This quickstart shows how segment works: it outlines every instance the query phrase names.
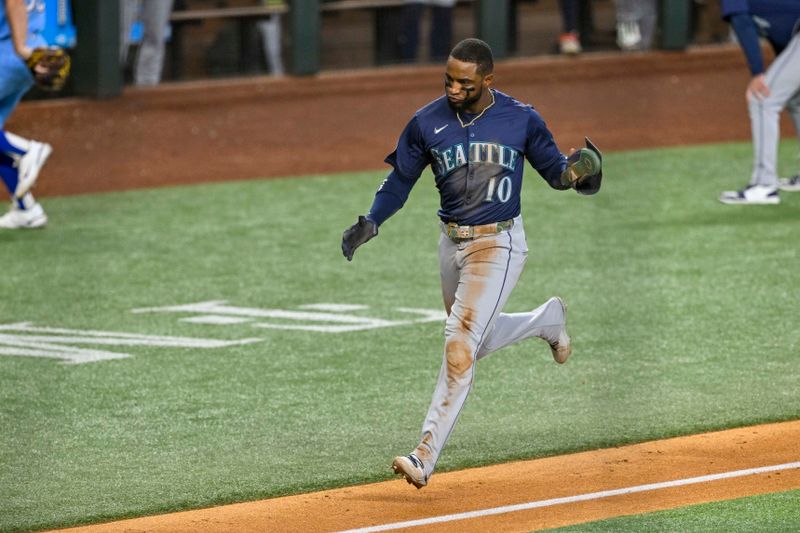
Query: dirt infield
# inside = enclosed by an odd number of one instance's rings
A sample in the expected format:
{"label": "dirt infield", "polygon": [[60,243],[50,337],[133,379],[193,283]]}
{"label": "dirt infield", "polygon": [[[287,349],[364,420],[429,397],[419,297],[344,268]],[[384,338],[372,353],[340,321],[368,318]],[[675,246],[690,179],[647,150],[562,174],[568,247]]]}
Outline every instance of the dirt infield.
{"label": "dirt infield", "polygon": [[[11,118],[7,128],[26,137],[47,140],[56,149],[36,189],[40,196],[74,194],[189,183],[387,168],[382,160],[394,147],[398,135],[414,111],[442,92],[442,69],[438,67],[388,69],[321,75],[313,78],[276,80],[269,78],[164,85],[157,88],[129,88],[122,97],[105,101],[66,100],[24,103]],[[533,105],[542,113],[563,151],[582,145],[586,133],[604,150],[611,150],[749,139],[749,124],[743,95],[749,75],[740,51],[728,45],[676,53],[586,55],[578,58],[547,57],[503,62],[497,65],[495,87]]]}
{"label": "dirt infield", "polygon": [[[423,521],[413,531],[481,532],[486,531],[530,531],[581,523],[611,517],[680,507],[687,505],[800,488],[800,466],[796,443],[800,440],[800,421],[757,426],[651,442],[641,444],[435,475],[428,486],[418,491],[401,480],[166,515],[162,515],[67,530],[88,533],[119,532],[243,532],[288,531],[319,532],[382,526],[413,520]],[[795,464],[766,473],[748,473],[741,470],[791,463]],[[487,511],[507,506],[528,507],[490,515]],[[699,480],[693,478],[722,474],[738,476],[730,478]],[[476,516],[458,519],[456,513],[472,513]],[[642,487],[663,482],[667,486]],[[617,491],[606,495],[600,491]]]}

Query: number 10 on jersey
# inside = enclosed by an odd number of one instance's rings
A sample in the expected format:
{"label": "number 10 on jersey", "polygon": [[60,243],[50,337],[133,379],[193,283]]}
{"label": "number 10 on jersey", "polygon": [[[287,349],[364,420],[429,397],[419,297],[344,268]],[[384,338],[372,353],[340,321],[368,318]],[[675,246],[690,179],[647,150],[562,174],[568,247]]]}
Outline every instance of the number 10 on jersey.
{"label": "number 10 on jersey", "polygon": [[498,200],[503,203],[507,202],[511,198],[512,187],[511,176],[506,175],[497,182],[497,175],[490,178],[487,189],[487,194],[485,200],[487,202],[491,202],[496,192]]}

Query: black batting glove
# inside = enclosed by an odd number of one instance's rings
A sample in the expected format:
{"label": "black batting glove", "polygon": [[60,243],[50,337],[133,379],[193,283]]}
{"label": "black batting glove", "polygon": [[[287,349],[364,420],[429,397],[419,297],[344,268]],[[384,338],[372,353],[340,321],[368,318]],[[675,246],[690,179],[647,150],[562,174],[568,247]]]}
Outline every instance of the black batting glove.
{"label": "black batting glove", "polygon": [[356,249],[360,246],[365,243],[378,234],[378,225],[363,216],[359,216],[357,222],[344,231],[342,239],[342,251],[347,260],[351,261]]}

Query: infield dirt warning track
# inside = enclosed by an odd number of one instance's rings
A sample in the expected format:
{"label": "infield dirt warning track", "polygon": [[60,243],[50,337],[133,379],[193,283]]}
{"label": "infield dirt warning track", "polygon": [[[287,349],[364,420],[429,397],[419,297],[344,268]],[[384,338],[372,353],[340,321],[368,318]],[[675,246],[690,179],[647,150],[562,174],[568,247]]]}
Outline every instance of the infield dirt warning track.
{"label": "infield dirt warning track", "polygon": [[420,490],[400,480],[164,515],[146,517],[66,530],[85,533],[122,532],[254,532],[277,531],[329,532],[350,530],[436,532],[533,531],[608,518],[800,488],[800,420],[775,424],[760,425],[625,446],[434,475],[429,485]]}

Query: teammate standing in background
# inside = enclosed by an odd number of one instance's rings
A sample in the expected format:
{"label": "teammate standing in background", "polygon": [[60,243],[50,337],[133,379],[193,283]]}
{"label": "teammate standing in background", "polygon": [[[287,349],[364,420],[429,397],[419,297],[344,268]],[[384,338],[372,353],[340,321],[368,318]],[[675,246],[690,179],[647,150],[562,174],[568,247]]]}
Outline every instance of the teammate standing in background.
{"label": "teammate standing in background", "polygon": [[651,49],[654,39],[657,22],[658,1],[654,0],[615,0],[616,10],[616,22],[617,43],[622,51],[646,51]]}
{"label": "teammate standing in background", "polygon": [[34,85],[34,78],[26,63],[34,48],[47,46],[41,34],[45,23],[45,0],[0,0],[0,176],[12,199],[11,209],[0,218],[0,228],[9,229],[39,228],[46,225],[48,219],[42,207],[29,191],[35,183],[42,168],[52,151],[50,144],[25,139],[5,130],[4,124],[23,96]]}
{"label": "teammate standing in background", "polygon": [[578,30],[579,4],[578,0],[558,0],[562,18],[562,32],[559,38],[559,50],[561,54],[572,55],[581,54],[582,48]]}
{"label": "teammate standing in background", "polygon": [[[786,180],[779,180],[777,174],[778,147],[780,139],[780,113],[785,107],[789,111],[800,139],[800,0],[721,0],[722,17],[730,23],[745,54],[752,76],[746,92],[749,110],[754,153],[754,163],[749,185],[738,191],[726,191],[721,194],[720,201],[726,204],[778,204],[780,200],[778,190],[800,191],[800,175]],[[765,71],[759,37],[765,37],[774,49],[777,57]]]}
{"label": "teammate standing in background", "polygon": [[540,115],[532,107],[490,87],[494,81],[492,52],[486,43],[477,39],[466,39],[454,47],[446,63],[445,94],[417,111],[400,136],[395,150],[385,160],[394,168],[377,191],[370,212],[343,233],[342,250],[349,261],[356,249],[377,234],[379,226],[402,207],[414,185],[427,165],[431,165],[442,204],[438,212],[442,231],[438,248],[444,305],[447,313],[443,361],[429,410],[423,425],[420,443],[409,455],[394,458],[392,469],[418,488],[426,485],[472,386],[475,362],[498,349],[531,337],[543,338],[550,346],[555,361],[564,364],[572,350],[566,330],[566,306],[559,297],[553,297],[531,312],[507,314],[501,312],[522,272],[528,251],[520,210],[520,194],[525,158],[555,190],[574,188],[585,195],[598,192],[602,176],[600,155],[587,139],[589,148],[578,150],[567,158],[560,152]]}
{"label": "teammate standing in background", "polygon": [[446,59],[452,45],[453,21],[453,10],[457,0],[406,0],[402,14],[403,19],[400,40],[400,46],[401,60],[405,62],[417,61],[420,38],[420,27],[424,9],[428,5],[431,19],[429,38],[429,54],[431,61],[438,61]]}
{"label": "teammate standing in background", "polygon": [[130,44],[131,27],[137,20],[142,22],[142,35],[137,57],[135,59],[133,73],[135,84],[140,86],[157,85],[162,79],[165,50],[165,41],[174,0],[122,0],[121,8],[121,63],[125,65]]}

